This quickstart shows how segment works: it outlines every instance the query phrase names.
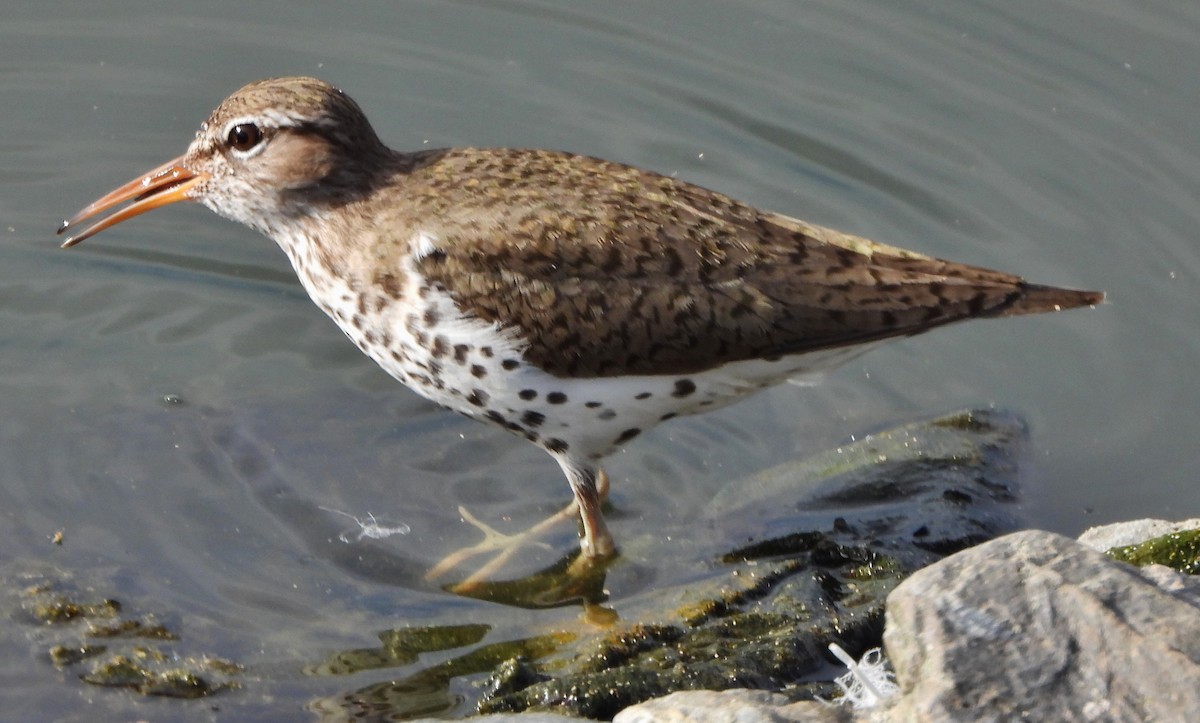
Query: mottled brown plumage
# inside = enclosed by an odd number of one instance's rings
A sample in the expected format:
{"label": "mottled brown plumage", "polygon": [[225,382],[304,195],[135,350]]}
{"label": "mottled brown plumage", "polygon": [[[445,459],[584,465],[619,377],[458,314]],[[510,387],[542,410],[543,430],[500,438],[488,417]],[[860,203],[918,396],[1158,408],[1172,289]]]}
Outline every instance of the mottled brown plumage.
{"label": "mottled brown plumage", "polygon": [[[543,151],[461,149],[431,154],[403,180],[405,196],[421,204],[426,228],[445,241],[418,265],[424,275],[445,287],[471,314],[517,329],[530,344],[525,358],[555,375],[573,377],[692,373],[733,361],[781,356],[911,334],[967,317],[1030,313],[1098,302],[1097,295],[1028,285],[1014,275],[929,258],[763,211],[676,179],[588,157]],[[454,216],[441,217],[446,192],[467,178],[475,191],[456,200]],[[461,222],[486,215],[493,220],[489,228]]]}
{"label": "mottled brown plumage", "polygon": [[97,201],[64,224],[65,228],[135,197],[137,202],[68,240],[67,246],[138,213],[179,200],[196,200],[277,240],[312,297],[366,353],[415,391],[465,414],[497,424],[545,448],[560,462],[572,486],[585,524],[584,552],[605,556],[614,550],[600,514],[596,460],[664,419],[722,405],[787,377],[829,368],[883,339],[911,335],[961,319],[1034,313],[1097,304],[1103,294],[1032,285],[1011,274],[935,259],[757,209],[677,179],[603,160],[553,151],[469,148],[400,153],[383,146],[358,106],[341,92],[314,78],[284,78],[250,84],[223,102],[203,125],[185,155]]}

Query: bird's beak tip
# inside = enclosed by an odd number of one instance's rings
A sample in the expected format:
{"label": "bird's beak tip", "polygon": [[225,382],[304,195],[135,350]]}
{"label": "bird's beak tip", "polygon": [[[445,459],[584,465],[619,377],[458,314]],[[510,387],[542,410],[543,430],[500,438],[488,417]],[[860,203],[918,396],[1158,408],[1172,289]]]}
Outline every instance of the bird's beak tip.
{"label": "bird's beak tip", "polygon": [[59,236],[82,221],[95,216],[132,200],[131,204],[64,240],[60,247],[69,248],[97,233],[118,223],[156,208],[180,201],[191,199],[196,186],[208,178],[208,173],[194,172],[183,166],[181,156],[121,186],[87,206],[74,216],[63,221],[56,232]]}

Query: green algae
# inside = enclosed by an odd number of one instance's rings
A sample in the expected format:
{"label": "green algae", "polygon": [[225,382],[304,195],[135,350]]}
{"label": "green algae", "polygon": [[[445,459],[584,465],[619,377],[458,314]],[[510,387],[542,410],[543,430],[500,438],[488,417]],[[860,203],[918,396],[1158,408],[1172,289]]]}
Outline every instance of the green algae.
{"label": "green algae", "polygon": [[235,678],[241,671],[241,665],[213,657],[180,655],[174,649],[159,647],[180,641],[180,636],[167,625],[156,621],[152,615],[130,615],[124,604],[114,599],[87,600],[79,594],[65,577],[51,574],[24,589],[20,595],[21,605],[30,622],[50,627],[55,638],[46,648],[46,656],[59,670],[76,671],[81,681],[94,686],[129,689],[141,695],[187,699],[205,697],[239,685]]}
{"label": "green algae", "polygon": [[233,685],[229,683],[213,683],[198,673],[194,667],[174,667],[157,671],[146,663],[161,663],[163,659],[152,651],[140,651],[137,656],[115,655],[94,665],[91,670],[80,676],[83,681],[95,686],[129,688],[143,695],[187,699],[206,697]]}
{"label": "green algae", "polygon": [[107,650],[107,646],[103,646],[87,644],[80,644],[76,645],[54,645],[48,651],[48,655],[52,663],[58,667],[65,667],[72,666],[86,659],[102,654]]}
{"label": "green algae", "polygon": [[123,619],[109,623],[91,623],[88,628],[87,633],[90,637],[103,638],[145,638],[161,640],[178,640],[179,636],[164,625],[151,620]]}
{"label": "green algae", "polygon": [[1168,534],[1133,545],[1110,549],[1107,553],[1109,557],[1138,566],[1157,564],[1165,565],[1185,574],[1193,575],[1200,574],[1200,530],[1185,530]]}
{"label": "green algae", "polygon": [[[70,599],[62,595],[55,595],[46,600],[39,600],[31,608],[31,613],[36,619],[49,624],[59,624],[82,619],[112,619],[120,612],[121,606],[117,601],[107,599],[95,602],[82,602]],[[36,594],[37,591],[29,590],[29,594]]]}
{"label": "green algae", "polygon": [[[334,710],[353,719],[379,719],[400,720],[448,713],[463,704],[463,698],[450,690],[450,683],[454,678],[490,674],[485,687],[499,694],[515,686],[523,687],[546,677],[532,671],[527,662],[544,657],[570,643],[575,636],[569,633],[555,633],[516,640],[497,642],[467,649],[459,655],[406,676],[390,679],[348,692],[335,698],[314,702],[314,709],[332,714]],[[352,674],[364,669],[354,666],[360,662],[371,667],[385,655],[388,639],[431,641],[437,640],[444,645],[461,638],[464,626],[449,626],[451,630],[443,631],[432,628],[402,629],[384,632],[379,636],[386,644],[375,654],[361,658],[343,653],[309,670],[310,674],[328,673],[336,668],[339,674]],[[434,649],[423,647],[423,652],[438,652],[447,648]],[[399,659],[408,660],[403,654]]]}

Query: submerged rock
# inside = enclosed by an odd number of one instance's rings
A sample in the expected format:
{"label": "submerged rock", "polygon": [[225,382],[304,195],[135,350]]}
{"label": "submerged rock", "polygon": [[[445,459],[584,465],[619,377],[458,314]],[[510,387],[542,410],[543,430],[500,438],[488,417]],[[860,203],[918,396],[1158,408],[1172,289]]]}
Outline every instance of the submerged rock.
{"label": "submerged rock", "polygon": [[828,665],[827,645],[832,641],[857,654],[880,643],[885,597],[906,576],[948,554],[1012,529],[1015,521],[1005,506],[1014,499],[1019,452],[1026,435],[1024,424],[1014,415],[981,409],[889,430],[795,463],[782,465],[731,485],[710,504],[710,517],[738,528],[745,543],[718,555],[684,585],[657,589],[620,603],[620,621],[604,632],[582,637],[534,664],[548,678],[519,688],[490,692],[479,702],[478,711],[566,710],[580,716],[607,719],[629,705],[676,691],[745,688],[784,691],[791,700],[834,695],[832,684],[801,681]]}
{"label": "submerged rock", "polygon": [[46,639],[45,655],[58,669],[73,672],[84,682],[96,686],[131,689],[143,695],[186,699],[204,697],[239,685],[236,679],[241,674],[241,666],[206,655],[187,656],[162,646],[179,641],[180,636],[150,615],[131,617],[124,604],[112,598],[92,600],[72,582],[69,575],[57,570],[45,570],[35,573],[6,571],[2,578],[11,583],[24,582],[15,597],[20,613],[14,617],[21,621],[41,626],[36,637]]}

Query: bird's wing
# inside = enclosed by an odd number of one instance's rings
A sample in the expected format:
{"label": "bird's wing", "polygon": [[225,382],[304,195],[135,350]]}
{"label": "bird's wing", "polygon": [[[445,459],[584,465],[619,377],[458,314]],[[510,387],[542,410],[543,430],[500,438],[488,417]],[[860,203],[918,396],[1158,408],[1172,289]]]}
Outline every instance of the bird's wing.
{"label": "bird's wing", "polygon": [[783,356],[916,333],[960,318],[1000,313],[1021,298],[1025,286],[1018,277],[934,259],[754,209],[715,192],[652,173],[589,158],[542,152],[474,151],[519,154],[483,167],[440,169],[473,178],[478,190],[452,216],[472,220],[436,226],[436,253],[423,254],[417,265],[423,276],[445,289],[467,314],[510,328],[526,345],[526,359],[554,374],[566,377],[693,373],[734,361]]}

